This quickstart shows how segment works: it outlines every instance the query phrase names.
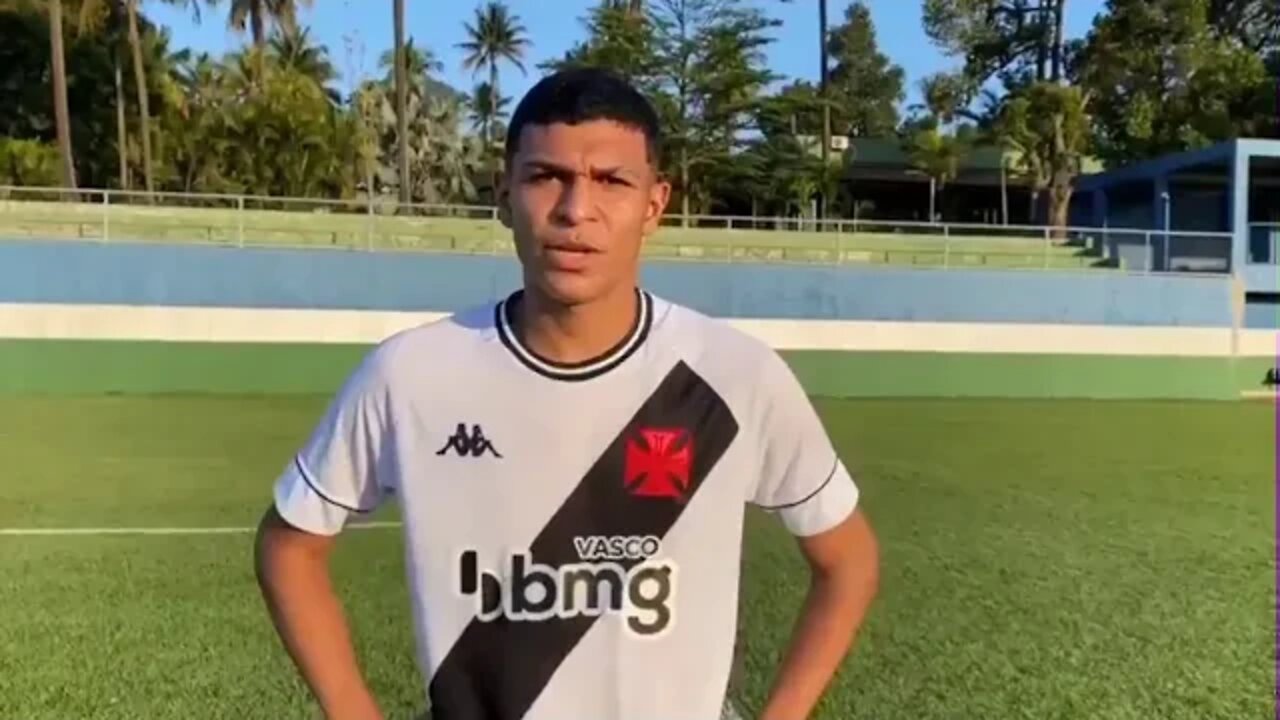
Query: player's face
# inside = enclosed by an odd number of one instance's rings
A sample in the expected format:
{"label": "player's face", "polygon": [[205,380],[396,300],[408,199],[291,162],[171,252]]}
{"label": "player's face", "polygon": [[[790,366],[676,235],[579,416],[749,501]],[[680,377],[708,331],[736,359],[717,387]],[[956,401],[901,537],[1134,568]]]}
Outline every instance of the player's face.
{"label": "player's face", "polygon": [[517,253],[524,267],[525,280],[554,301],[570,305],[587,303],[635,285],[640,250],[646,237],[656,231],[671,191],[668,184],[660,180],[649,158],[644,133],[610,121],[592,121],[579,124],[530,125],[524,128],[498,201],[503,222],[513,230]]}

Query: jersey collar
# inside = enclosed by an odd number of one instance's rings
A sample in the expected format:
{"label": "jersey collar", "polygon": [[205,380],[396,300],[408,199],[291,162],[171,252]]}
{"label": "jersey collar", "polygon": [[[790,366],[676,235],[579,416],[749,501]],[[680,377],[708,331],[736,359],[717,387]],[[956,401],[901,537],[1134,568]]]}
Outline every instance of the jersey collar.
{"label": "jersey collar", "polygon": [[524,365],[535,372],[552,379],[568,381],[581,381],[597,377],[614,369],[635,353],[648,336],[653,320],[653,299],[647,292],[637,289],[638,311],[632,327],[624,338],[604,353],[594,358],[574,363],[564,363],[553,361],[538,355],[522,343],[514,329],[513,308],[522,295],[524,290],[518,290],[495,306],[495,325],[498,336],[505,347]]}

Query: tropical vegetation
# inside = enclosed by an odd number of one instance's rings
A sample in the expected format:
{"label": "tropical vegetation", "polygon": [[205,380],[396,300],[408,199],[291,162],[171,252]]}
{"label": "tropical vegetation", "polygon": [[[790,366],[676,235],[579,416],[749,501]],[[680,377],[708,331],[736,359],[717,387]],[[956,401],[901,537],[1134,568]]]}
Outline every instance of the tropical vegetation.
{"label": "tropical vegetation", "polygon": [[532,40],[521,17],[501,0],[481,0],[455,43],[475,84],[459,90],[443,82],[438,50],[420,45],[404,25],[404,0],[392,3],[396,42],[369,78],[340,73],[329,48],[317,42],[305,23],[309,0],[164,0],[189,12],[194,22],[222,22],[240,34],[244,44],[220,57],[172,46],[169,31],[148,18],[138,0],[0,0],[0,184],[341,198],[378,194],[426,204],[488,202],[502,172],[501,150],[512,103],[500,80],[505,66],[526,74],[587,65],[608,67],[632,79],[656,102],[669,139],[664,169],[676,188],[674,209],[685,215],[748,208],[752,214],[848,216],[859,211],[841,172],[856,151],[822,142],[829,136],[891,140],[919,173],[933,179],[933,201],[944,196],[967,157],[981,147],[1000,148],[1046,222],[1065,224],[1074,181],[1089,158],[1121,164],[1240,136],[1277,137],[1277,89],[1280,72],[1280,6],[1272,0],[1109,0],[1084,38],[1067,38],[1063,23],[1070,0],[924,0],[924,31],[954,62],[955,69],[920,80],[922,103],[905,108],[906,74],[880,50],[872,15],[864,0],[846,2],[829,27],[825,4],[819,3],[825,44],[816,82],[778,75],[767,62],[767,51],[785,29],[762,0],[598,0],[583,17],[579,42],[535,65]]}

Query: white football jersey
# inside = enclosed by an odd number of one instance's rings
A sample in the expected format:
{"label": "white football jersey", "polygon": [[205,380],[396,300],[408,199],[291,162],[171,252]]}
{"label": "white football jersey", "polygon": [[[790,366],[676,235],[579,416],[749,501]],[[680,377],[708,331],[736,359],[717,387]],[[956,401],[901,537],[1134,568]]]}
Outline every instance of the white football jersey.
{"label": "white football jersey", "polygon": [[850,516],[860,495],[799,383],[773,349],[717,320],[639,290],[637,320],[626,338],[599,359],[572,365],[549,362],[522,345],[512,328],[510,307],[521,295],[396,334],[376,347],[344,384],[321,421],[275,485],[275,506],[286,521],[312,533],[335,535],[355,513],[367,513],[392,496],[400,503],[419,660],[435,720],[717,720],[725,699],[734,647],[745,502],[774,511],[793,535],[817,534]]}

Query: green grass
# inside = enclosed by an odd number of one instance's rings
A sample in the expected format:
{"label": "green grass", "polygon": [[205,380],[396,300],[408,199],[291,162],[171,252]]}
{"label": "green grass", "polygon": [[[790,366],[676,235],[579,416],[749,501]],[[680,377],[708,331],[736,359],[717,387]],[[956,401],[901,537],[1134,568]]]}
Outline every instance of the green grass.
{"label": "green grass", "polygon": [[[154,207],[136,205],[0,200],[0,238],[103,239],[117,241],[225,244],[289,247],[366,248],[483,254],[511,254],[510,233],[492,218],[489,208],[457,210],[466,216],[423,215],[395,216],[380,212],[368,215],[360,205],[297,205],[265,210],[250,203],[242,213],[230,208],[173,206],[184,201],[175,196]],[[741,218],[733,230],[721,219],[714,226],[684,227],[677,218],[672,218],[645,248],[648,257],[702,261],[876,264],[1008,268],[1090,268],[1099,261],[1076,247],[1047,242],[1039,231],[992,229],[945,237],[940,229],[845,222],[840,233],[743,227]]]}
{"label": "green grass", "polygon": [[[883,542],[883,587],[868,624],[816,717],[888,720],[998,719],[1255,720],[1272,717],[1273,505],[1273,409],[1268,403],[860,400],[818,402],[821,414],[864,489],[864,504]],[[310,702],[273,636],[253,583],[248,534],[185,537],[0,537],[0,717],[33,720],[75,718],[298,718],[312,716]],[[323,408],[321,396],[0,397],[0,527],[252,525],[267,501],[270,481]],[[423,706],[412,654],[399,541],[394,529],[349,534],[334,564],[369,678],[393,718],[408,718]],[[772,518],[750,514],[743,605],[745,669],[741,698],[748,712],[758,709],[801,598],[805,573],[793,545]]]}

